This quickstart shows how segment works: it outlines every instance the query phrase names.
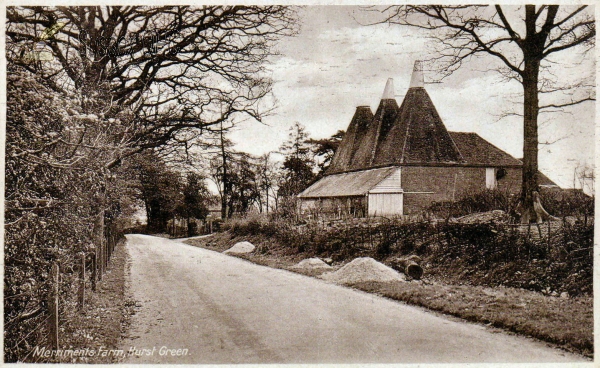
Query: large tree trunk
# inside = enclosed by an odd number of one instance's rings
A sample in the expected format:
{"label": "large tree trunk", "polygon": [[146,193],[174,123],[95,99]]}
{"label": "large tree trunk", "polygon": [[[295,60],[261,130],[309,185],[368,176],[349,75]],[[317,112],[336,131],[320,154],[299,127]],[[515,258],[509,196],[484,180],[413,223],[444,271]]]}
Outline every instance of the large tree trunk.
{"label": "large tree trunk", "polygon": [[535,38],[535,6],[529,5],[526,8],[526,20],[527,36],[523,47],[524,59],[524,70],[522,76],[522,82],[524,93],[524,134],[523,157],[521,206],[521,223],[529,223],[531,219],[535,217],[533,205],[533,192],[538,190],[538,115],[539,111],[538,88],[538,81],[540,62],[540,51],[543,50],[543,44],[539,47],[540,40]]}
{"label": "large tree trunk", "polygon": [[538,124],[537,120],[538,116],[538,101],[537,78],[539,70],[539,61],[526,61],[524,81],[523,80],[524,96],[524,134],[523,157],[522,184],[522,192],[521,196],[522,204],[521,223],[529,223],[533,217],[533,192],[538,190]]}

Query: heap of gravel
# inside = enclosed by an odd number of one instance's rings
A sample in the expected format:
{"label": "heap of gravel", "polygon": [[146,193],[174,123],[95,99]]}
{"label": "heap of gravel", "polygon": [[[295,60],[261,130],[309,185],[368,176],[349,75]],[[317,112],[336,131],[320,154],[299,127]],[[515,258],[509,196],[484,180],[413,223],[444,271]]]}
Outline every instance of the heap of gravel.
{"label": "heap of gravel", "polygon": [[470,214],[456,219],[456,222],[467,224],[482,223],[494,222],[495,223],[508,223],[511,217],[502,210],[494,210],[492,211],[477,213]]}
{"label": "heap of gravel", "polygon": [[292,268],[301,269],[320,269],[322,268],[327,269],[331,269],[332,267],[319,258],[309,258],[301,261],[297,264],[293,266],[292,267]]}
{"label": "heap of gravel", "polygon": [[252,243],[245,241],[242,242],[239,242],[227,250],[226,250],[222,253],[227,254],[244,254],[253,252],[255,250],[255,246]]}
{"label": "heap of gravel", "polygon": [[395,281],[404,281],[406,280],[404,275],[399,273],[393,269],[369,257],[363,257],[361,258],[357,258],[336,271],[320,275],[324,280],[341,284],[350,284],[360,282],[376,281],[380,282]]}

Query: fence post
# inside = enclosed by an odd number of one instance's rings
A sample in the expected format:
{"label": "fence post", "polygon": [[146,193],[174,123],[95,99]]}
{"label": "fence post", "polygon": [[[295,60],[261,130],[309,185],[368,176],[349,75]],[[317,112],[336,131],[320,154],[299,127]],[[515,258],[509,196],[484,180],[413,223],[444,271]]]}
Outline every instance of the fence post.
{"label": "fence post", "polygon": [[105,241],[106,240],[102,239],[101,247],[102,257],[102,273],[103,275],[106,271],[106,246]]}
{"label": "fence post", "polygon": [[97,251],[98,250],[94,249],[94,253],[92,253],[92,270],[91,277],[92,287],[92,291],[96,291],[97,270]]}
{"label": "fence post", "polygon": [[51,348],[55,350],[58,349],[58,318],[59,296],[59,267],[57,263],[54,263],[51,270],[51,288],[49,296],[48,304],[49,310],[49,327]]}
{"label": "fence post", "polygon": [[104,256],[103,252],[104,234],[104,226],[105,224],[104,219],[104,215],[105,211],[101,210],[98,214],[95,220],[94,229],[94,242],[96,246],[97,257],[98,275],[98,281],[102,280],[103,270],[103,260]]}
{"label": "fence post", "polygon": [[79,278],[79,289],[78,293],[79,299],[79,306],[82,310],[84,308],[85,296],[85,273],[86,259],[86,255],[83,251],[81,254],[81,266]]}
{"label": "fence post", "polygon": [[112,224],[110,225],[108,229],[108,233],[109,233],[107,241],[108,245],[109,259],[112,257],[113,251],[113,242],[114,244],[113,235]]}
{"label": "fence post", "polygon": [[100,242],[100,243],[97,247],[97,259],[98,277],[98,281],[100,281],[102,280],[103,272],[103,259],[102,242]]}
{"label": "fence post", "polygon": [[111,230],[111,255],[113,254],[115,249],[116,243],[116,236]]}

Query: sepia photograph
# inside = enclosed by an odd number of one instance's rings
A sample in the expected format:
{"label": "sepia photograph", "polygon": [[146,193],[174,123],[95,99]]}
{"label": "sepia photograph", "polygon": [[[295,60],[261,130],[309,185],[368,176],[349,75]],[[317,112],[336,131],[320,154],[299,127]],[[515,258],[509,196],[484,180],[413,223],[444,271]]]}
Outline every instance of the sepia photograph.
{"label": "sepia photograph", "polygon": [[71,364],[434,364],[563,363],[568,367],[594,365],[594,284],[596,80],[595,9],[594,4],[532,5],[423,5],[367,3],[360,5],[191,4],[173,6],[150,1],[133,5],[16,3],[4,5],[1,112],[4,138],[3,257],[3,362]]}

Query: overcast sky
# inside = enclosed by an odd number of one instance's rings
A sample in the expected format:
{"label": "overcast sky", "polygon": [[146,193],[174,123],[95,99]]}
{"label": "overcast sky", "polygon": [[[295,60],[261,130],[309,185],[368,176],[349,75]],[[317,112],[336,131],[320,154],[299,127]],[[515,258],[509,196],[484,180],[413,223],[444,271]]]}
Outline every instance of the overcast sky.
{"label": "overcast sky", "polygon": [[[408,87],[414,60],[426,59],[430,41],[414,29],[389,25],[364,26],[377,15],[366,14],[357,7],[323,6],[308,6],[299,11],[303,29],[297,37],[284,39],[277,46],[282,55],[274,59],[271,66],[275,97],[278,101],[276,114],[265,119],[265,126],[254,122],[241,123],[230,135],[239,150],[259,154],[276,150],[287,137],[289,127],[296,121],[301,122],[313,138],[329,137],[339,129],[346,129],[358,105],[370,105],[374,113],[379,102],[387,79],[393,77],[399,105]],[[503,112],[515,107],[512,103],[519,94],[521,86],[518,82],[502,82],[496,73],[480,71],[495,60],[490,57],[467,63],[455,74],[440,84],[426,84],[426,88],[449,131],[474,132],[517,158],[522,158],[522,118],[514,117],[497,120]],[[539,168],[560,186],[573,187],[573,169],[578,165],[592,165],[594,161],[594,116],[595,104],[588,102],[571,109],[571,114],[557,114],[542,116],[543,123],[540,128],[540,141],[559,141],[551,145],[540,145]],[[581,69],[555,69],[554,73],[560,78],[588,75],[594,70],[593,52]],[[573,58],[573,53],[567,52],[562,58]],[[425,82],[432,78],[425,74]]]}

